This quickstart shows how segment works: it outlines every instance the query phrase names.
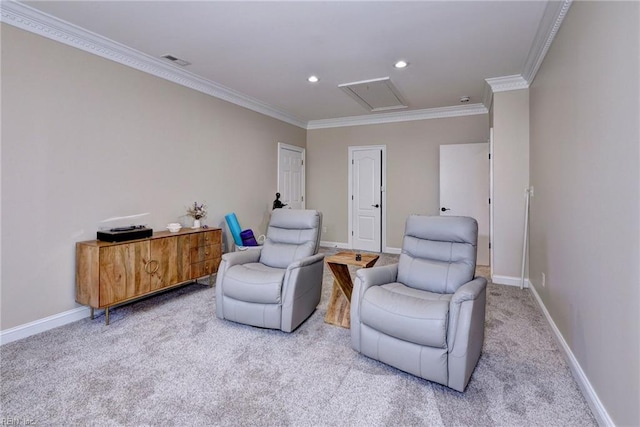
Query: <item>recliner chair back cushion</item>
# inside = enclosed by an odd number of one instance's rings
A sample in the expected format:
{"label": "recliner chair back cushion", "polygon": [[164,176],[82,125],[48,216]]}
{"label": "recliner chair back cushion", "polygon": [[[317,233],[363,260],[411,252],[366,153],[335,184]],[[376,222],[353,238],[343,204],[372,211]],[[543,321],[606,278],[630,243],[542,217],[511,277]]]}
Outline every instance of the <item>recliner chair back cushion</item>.
{"label": "recliner chair back cushion", "polygon": [[399,261],[398,272],[398,281],[410,287],[438,293],[453,293],[463,284],[473,279],[475,272],[477,249],[477,239],[478,227],[475,219],[467,217],[431,216],[411,215],[407,220],[402,250]]}
{"label": "recliner chair back cushion", "polygon": [[294,261],[316,254],[318,250],[321,224],[321,216],[320,212],[312,210],[274,209],[267,231],[266,239],[261,252],[260,263],[277,268],[286,268]]}

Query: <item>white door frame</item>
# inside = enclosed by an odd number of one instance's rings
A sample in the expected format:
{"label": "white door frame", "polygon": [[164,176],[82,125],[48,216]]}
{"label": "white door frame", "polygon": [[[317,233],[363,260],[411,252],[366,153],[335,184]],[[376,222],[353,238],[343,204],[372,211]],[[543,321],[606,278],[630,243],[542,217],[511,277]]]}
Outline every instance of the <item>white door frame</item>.
{"label": "white door frame", "polygon": [[489,253],[490,261],[490,273],[491,279],[493,278],[494,264],[494,249],[493,245],[494,225],[494,208],[493,187],[494,175],[493,152],[493,127],[490,128],[489,145],[489,198],[490,202],[489,207],[489,243],[490,247]]}
{"label": "white door frame", "polygon": [[300,153],[303,161],[302,168],[302,184],[301,188],[302,192],[302,209],[306,209],[306,148],[301,147],[280,142],[278,142],[277,149],[277,177],[276,175],[277,182],[276,184],[277,192],[280,192],[280,178],[279,180],[281,169],[280,160],[281,154],[281,150],[286,149],[292,151],[296,151]]}
{"label": "white door frame", "polygon": [[381,190],[381,252],[387,252],[387,236],[386,225],[387,221],[386,196],[386,168],[387,164],[386,155],[386,145],[373,145],[371,146],[349,146],[348,149],[348,210],[348,248],[353,250],[353,199],[353,166],[352,161],[354,151],[380,149],[382,161],[381,170],[382,189]]}

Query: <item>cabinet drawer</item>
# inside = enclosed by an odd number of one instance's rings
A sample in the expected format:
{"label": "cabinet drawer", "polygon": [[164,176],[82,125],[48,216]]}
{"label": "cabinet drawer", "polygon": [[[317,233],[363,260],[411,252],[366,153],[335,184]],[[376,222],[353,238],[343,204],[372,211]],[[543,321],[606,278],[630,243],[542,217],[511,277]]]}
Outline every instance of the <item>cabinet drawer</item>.
{"label": "cabinet drawer", "polygon": [[206,260],[210,260],[219,255],[220,250],[219,246],[216,247],[212,245],[207,245],[205,246],[196,247],[190,249],[190,255],[191,263],[201,262]]}
{"label": "cabinet drawer", "polygon": [[191,240],[190,244],[191,248],[209,245],[221,245],[221,230],[214,230],[205,232],[193,234],[191,236]]}
{"label": "cabinet drawer", "polygon": [[194,279],[212,274],[217,272],[219,261],[218,259],[214,260],[210,260],[201,262],[193,263],[191,266],[191,278]]}

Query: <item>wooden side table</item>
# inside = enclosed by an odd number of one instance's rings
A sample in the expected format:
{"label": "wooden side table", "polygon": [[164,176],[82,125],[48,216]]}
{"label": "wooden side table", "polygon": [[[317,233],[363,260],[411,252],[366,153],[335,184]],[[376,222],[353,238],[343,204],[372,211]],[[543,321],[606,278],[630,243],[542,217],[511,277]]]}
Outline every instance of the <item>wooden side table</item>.
{"label": "wooden side table", "polygon": [[346,328],[350,328],[350,304],[353,287],[353,283],[349,272],[348,265],[358,266],[362,268],[370,268],[378,261],[379,255],[367,253],[361,253],[361,260],[356,260],[356,253],[352,252],[340,252],[325,259],[327,264],[333,273],[334,279],[332,292],[325,317],[325,322],[327,323]]}

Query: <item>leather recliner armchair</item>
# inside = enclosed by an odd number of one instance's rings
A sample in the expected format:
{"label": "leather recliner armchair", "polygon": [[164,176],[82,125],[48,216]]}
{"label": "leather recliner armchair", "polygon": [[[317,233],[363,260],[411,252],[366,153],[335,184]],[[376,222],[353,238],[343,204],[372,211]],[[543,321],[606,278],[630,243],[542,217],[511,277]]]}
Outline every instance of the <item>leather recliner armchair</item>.
{"label": "leather recliner armchair", "polygon": [[321,212],[310,210],[276,209],[272,214],[268,228],[264,245],[260,248],[224,254],[216,277],[216,316],[221,319],[225,319],[254,326],[292,332],[313,313],[321,299],[324,254],[318,254],[322,216]]}
{"label": "leather recliner armchair", "polygon": [[487,279],[475,276],[478,226],[475,219],[467,217],[427,216],[412,215],[407,220],[401,255],[397,264],[358,270],[351,305],[351,331],[352,347],[360,353],[414,375],[463,392],[480,357],[483,346]]}

